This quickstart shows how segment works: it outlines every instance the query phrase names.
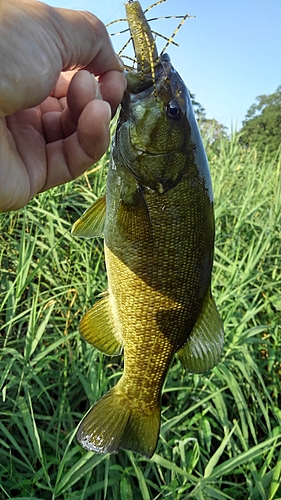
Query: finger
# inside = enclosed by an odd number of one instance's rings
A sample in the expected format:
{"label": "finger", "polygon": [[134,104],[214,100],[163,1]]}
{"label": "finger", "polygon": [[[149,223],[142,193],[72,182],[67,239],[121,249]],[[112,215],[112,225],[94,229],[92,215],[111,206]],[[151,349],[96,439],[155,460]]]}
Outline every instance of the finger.
{"label": "finger", "polygon": [[67,103],[70,111],[77,123],[82,111],[89,102],[95,99],[102,99],[100,91],[98,82],[92,74],[85,70],[81,70],[74,75],[69,85],[67,96]]}
{"label": "finger", "polygon": [[81,70],[74,75],[69,85],[67,97],[68,106],[73,116],[77,121],[82,111],[88,102],[95,99],[104,99],[109,103],[112,109],[112,116],[115,112],[117,107],[121,102],[126,86],[126,79],[124,75],[116,71],[111,71],[101,76],[98,82],[87,70]]}
{"label": "finger", "polygon": [[87,154],[91,156],[95,162],[104,154],[108,147],[110,138],[109,128],[111,117],[111,109],[107,102],[99,100],[95,100],[90,102],[89,102],[81,114],[78,123],[77,136],[80,144]]}
{"label": "finger", "polygon": [[[78,120],[82,112],[88,103],[96,99],[102,99],[98,83],[94,76],[87,71],[83,70],[75,73],[68,87],[67,100],[68,107],[65,108],[61,113],[55,112],[47,112],[42,116],[42,120],[44,128],[45,137],[47,142],[52,142],[69,136],[76,131]],[[53,104],[52,102],[46,103],[42,108],[48,110],[48,105]],[[60,106],[59,101],[57,106]]]}
{"label": "finger", "polygon": [[64,183],[74,179],[85,171],[97,161],[98,161],[108,148],[110,136],[109,131],[109,127],[111,112],[109,105],[105,102],[98,100],[94,100],[87,104],[79,119],[77,132],[64,139],[47,145],[47,154],[48,172],[45,184],[41,190],[46,190],[56,185]]}
{"label": "finger", "polygon": [[62,111],[62,108],[59,100],[51,96],[44,100],[40,106],[41,112],[43,116],[46,113],[55,111],[60,112]]}
{"label": "finger", "polygon": [[68,88],[71,81],[73,77],[77,72],[77,70],[73,70],[75,71],[65,71],[61,73],[57,82],[53,90],[51,95],[56,98],[59,99],[66,96],[67,94]]}
{"label": "finger", "polygon": [[62,111],[53,111],[47,112],[42,115],[42,121],[46,143],[57,141],[65,138],[71,135],[76,132],[77,128],[77,120],[73,116],[68,107],[67,107]]}
{"label": "finger", "polygon": [[74,75],[69,85],[67,97],[67,101],[68,107],[65,108],[61,114],[61,126],[65,137],[68,137],[76,131],[78,120],[82,112],[88,103],[97,98],[101,99],[101,96],[98,83],[93,75],[87,71],[81,70]]}
{"label": "finger", "polygon": [[99,77],[99,81],[100,89],[103,99],[109,103],[111,107],[112,111],[112,117],[115,113],[117,108],[121,101],[126,88],[126,80],[125,75],[120,73],[116,71],[110,71],[106,73]]}
{"label": "finger", "polygon": [[50,111],[42,115],[42,122],[44,130],[44,135],[47,143],[54,142],[64,138],[65,137],[61,122],[61,111]]}

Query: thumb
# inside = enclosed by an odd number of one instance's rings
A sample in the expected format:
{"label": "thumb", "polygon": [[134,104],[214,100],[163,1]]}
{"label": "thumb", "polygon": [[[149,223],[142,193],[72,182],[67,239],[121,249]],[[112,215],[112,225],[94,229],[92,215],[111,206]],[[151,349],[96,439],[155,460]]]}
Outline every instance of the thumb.
{"label": "thumb", "polygon": [[41,103],[50,94],[58,79],[60,72],[64,70],[85,67],[97,76],[112,70],[123,71],[123,65],[113,49],[106,28],[100,20],[90,13],[56,8],[51,7],[36,0],[12,0],[1,0],[0,31],[1,35],[0,70],[0,117],[4,117],[22,109],[32,107]]}

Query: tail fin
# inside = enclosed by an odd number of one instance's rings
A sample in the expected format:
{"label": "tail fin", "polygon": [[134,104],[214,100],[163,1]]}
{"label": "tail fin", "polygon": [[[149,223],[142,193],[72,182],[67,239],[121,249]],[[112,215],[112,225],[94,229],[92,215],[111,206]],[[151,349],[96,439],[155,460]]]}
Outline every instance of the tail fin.
{"label": "tail fin", "polygon": [[155,450],[158,440],[160,424],[160,405],[148,413],[141,408],[136,407],[128,398],[125,394],[120,392],[117,385],[101,398],[89,411],[80,423],[77,434],[77,438],[81,445],[89,451],[94,451],[100,453],[117,453],[120,448],[134,451],[148,458],[151,458]]}

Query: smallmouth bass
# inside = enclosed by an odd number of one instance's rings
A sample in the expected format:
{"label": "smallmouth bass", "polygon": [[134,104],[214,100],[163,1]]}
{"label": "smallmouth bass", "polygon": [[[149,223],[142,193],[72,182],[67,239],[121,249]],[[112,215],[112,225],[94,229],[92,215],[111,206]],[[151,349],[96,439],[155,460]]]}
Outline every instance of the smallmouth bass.
{"label": "smallmouth bass", "polygon": [[[95,202],[74,225],[72,235],[89,238],[104,235],[105,256],[108,279],[108,293],[83,316],[80,325],[80,333],[85,340],[107,355],[117,355],[124,349],[124,372],[117,384],[92,407],[80,423],[77,436],[82,446],[88,450],[100,453],[117,453],[120,448],[132,450],[150,458],[154,453],[159,436],[162,388],[170,365],[176,352],[185,368],[194,373],[208,371],[219,361],[223,346],[223,327],[211,293],[211,275],[213,259],[214,235],[213,195],[207,160],[186,86],[173,67],[167,54],[158,56],[155,44],[147,20],[135,13],[142,11],[138,1],[126,3],[126,13],[134,44],[138,66],[136,71],[128,72],[128,89],[124,96],[113,144],[107,180],[106,195]],[[145,42],[141,42],[135,26],[140,26]]]}

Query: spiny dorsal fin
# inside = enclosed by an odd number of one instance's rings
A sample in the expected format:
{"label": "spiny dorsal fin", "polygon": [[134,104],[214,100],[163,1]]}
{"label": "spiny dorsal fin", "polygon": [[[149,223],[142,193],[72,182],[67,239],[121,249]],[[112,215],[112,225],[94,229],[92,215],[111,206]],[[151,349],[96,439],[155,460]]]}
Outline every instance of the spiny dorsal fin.
{"label": "spiny dorsal fin", "polygon": [[208,371],[216,365],[220,358],[222,353],[224,338],[223,325],[215,304],[210,292],[208,292],[201,312],[185,345],[179,350],[178,355],[183,366],[189,371],[195,373],[202,373]]}
{"label": "spiny dorsal fin", "polygon": [[115,327],[112,315],[109,294],[107,294],[104,298],[100,300],[83,316],[79,326],[79,330],[82,337],[89,343],[95,347],[100,351],[111,356],[120,354],[122,350],[122,340]]}
{"label": "spiny dorsal fin", "polygon": [[106,212],[106,199],[105,195],[93,202],[90,208],[86,210],[83,214],[74,224],[71,231],[72,235],[76,237],[87,238],[92,238],[96,237],[103,236],[105,220]]}

